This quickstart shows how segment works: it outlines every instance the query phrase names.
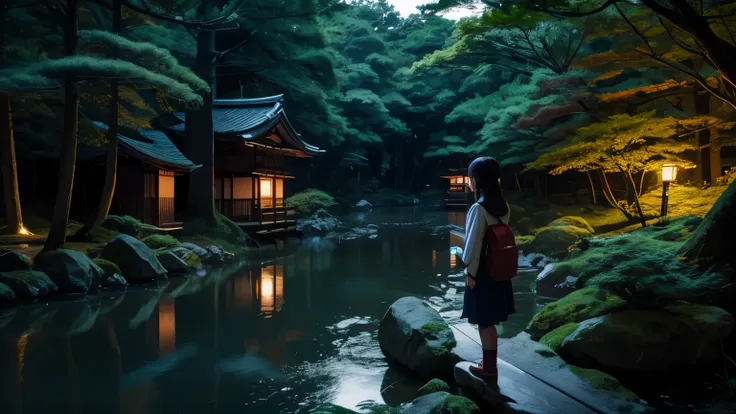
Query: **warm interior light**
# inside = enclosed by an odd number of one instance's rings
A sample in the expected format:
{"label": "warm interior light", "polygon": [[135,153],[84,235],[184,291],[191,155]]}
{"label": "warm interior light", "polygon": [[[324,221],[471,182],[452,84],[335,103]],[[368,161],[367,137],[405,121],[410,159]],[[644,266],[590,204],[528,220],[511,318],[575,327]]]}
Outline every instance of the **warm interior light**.
{"label": "warm interior light", "polygon": [[33,235],[33,233],[32,233],[24,227],[22,225],[21,228],[18,232],[18,234],[23,235]]}
{"label": "warm interior light", "polygon": [[455,269],[457,265],[457,257],[456,255],[451,253],[450,256],[450,269]]}
{"label": "warm interior light", "polygon": [[272,180],[270,179],[261,179],[260,190],[260,194],[261,198],[269,198],[273,196],[272,189]]}
{"label": "warm interior light", "polygon": [[665,182],[673,182],[676,180],[677,172],[677,166],[673,164],[666,164],[662,166],[662,181]]}

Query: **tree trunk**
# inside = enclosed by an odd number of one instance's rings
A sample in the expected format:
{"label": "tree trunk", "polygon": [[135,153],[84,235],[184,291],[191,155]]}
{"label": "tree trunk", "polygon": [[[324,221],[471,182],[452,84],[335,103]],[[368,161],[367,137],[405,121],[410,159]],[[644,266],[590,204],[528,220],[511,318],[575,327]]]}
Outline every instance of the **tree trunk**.
{"label": "tree trunk", "polygon": [[[79,89],[74,79],[68,78],[65,83],[64,127],[61,145],[59,182],[50,230],[43,251],[47,251],[62,248],[65,242],[68,219],[71,202],[76,160],[78,121]],[[67,6],[66,15],[67,19],[64,42],[65,46],[65,55],[70,56],[75,54],[77,42],[77,0],[67,0]]]}
{"label": "tree trunk", "polygon": [[624,171],[624,174],[630,184],[633,188],[634,197],[634,201],[640,220],[642,227],[647,227],[646,220],[643,213],[640,203],[639,197],[637,192],[636,185],[635,181],[631,172],[627,170],[628,171]]}
{"label": "tree trunk", "polygon": [[[193,162],[201,167],[191,172],[187,208],[187,220],[194,220],[201,221],[214,227],[218,224],[214,200],[214,132],[212,114],[213,96],[216,85],[215,46],[215,31],[200,31],[197,35],[197,53],[195,69],[200,78],[204,80],[210,87],[210,91],[202,93],[203,105],[196,110],[188,112],[186,117],[187,129],[187,136],[190,150],[188,156]],[[204,1],[200,11],[200,16],[206,20],[209,13],[209,1]]]}
{"label": "tree trunk", "polygon": [[[118,155],[119,89],[119,84],[118,80],[112,80],[110,84],[110,99],[108,128],[107,135],[108,143],[107,147],[105,180],[99,204],[91,220],[84,225],[75,235],[75,237],[86,238],[89,234],[94,232],[101,227],[109,212],[113,198],[116,184]],[[121,26],[121,5],[119,0],[113,0],[113,11],[112,32],[116,34],[120,32]]]}
{"label": "tree trunk", "polygon": [[721,178],[722,174],[721,149],[717,146],[719,132],[714,128],[710,133],[710,144],[709,151],[710,165],[711,185],[717,185],[720,178]]}
{"label": "tree trunk", "polygon": [[617,209],[625,216],[627,220],[631,221],[632,217],[624,207],[619,204],[611,188],[606,175],[604,171],[599,169],[598,172],[601,183],[602,188],[602,192],[604,196],[611,206]]}
{"label": "tree trunk", "polygon": [[[10,234],[18,234],[23,228],[23,223],[18,184],[17,171],[10,98],[7,94],[0,94],[0,151],[3,156],[0,160],[3,180],[3,193],[7,226],[5,231]],[[4,68],[6,59],[5,46],[5,22],[8,18],[8,5],[6,0],[0,0],[0,22],[4,23],[0,31],[0,69]]]}
{"label": "tree trunk", "polygon": [[700,260],[704,266],[727,264],[736,269],[736,255],[734,251],[733,236],[736,232],[736,182],[733,182],[719,198],[698,227],[679,251],[680,255],[692,260]]}
{"label": "tree trunk", "polygon": [[591,176],[590,171],[586,171],[587,177],[588,177],[591,189],[592,199],[594,205],[597,205],[597,199],[596,192],[595,188],[594,183]]}

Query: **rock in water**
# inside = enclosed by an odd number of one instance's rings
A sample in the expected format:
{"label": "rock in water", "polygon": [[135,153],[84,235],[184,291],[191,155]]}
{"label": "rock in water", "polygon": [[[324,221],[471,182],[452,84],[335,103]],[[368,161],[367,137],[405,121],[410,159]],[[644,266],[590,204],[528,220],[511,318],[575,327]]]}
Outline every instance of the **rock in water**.
{"label": "rock in water", "polygon": [[308,234],[325,234],[336,230],[343,225],[338,219],[331,215],[324,209],[320,209],[308,218],[298,220],[297,227],[298,230]]}
{"label": "rock in water", "polygon": [[112,275],[108,277],[107,277],[103,284],[106,287],[114,287],[121,288],[126,286],[127,282],[124,277],[119,274],[116,273]]}
{"label": "rock in water", "polygon": [[420,388],[417,392],[418,396],[423,396],[438,392],[449,392],[450,390],[449,385],[445,382],[439,379],[432,379],[426,384]]}
{"label": "rock in water", "polygon": [[366,200],[360,200],[360,201],[356,203],[355,207],[357,210],[364,211],[368,211],[372,210],[373,206],[371,203]]}
{"label": "rock in water", "polygon": [[85,293],[95,291],[103,279],[104,271],[83,253],[75,250],[61,249],[50,251],[41,254],[35,258],[35,266],[36,270],[44,272],[59,288],[59,292],[63,294],[76,293]]}
{"label": "rock in water", "polygon": [[403,407],[400,414],[425,414],[429,413],[468,414],[481,413],[479,407],[472,401],[465,397],[453,395],[447,392],[437,392],[424,396],[420,397]]}
{"label": "rock in water", "polygon": [[18,299],[33,299],[42,298],[50,294],[58,291],[58,287],[54,283],[45,273],[27,270],[21,270],[17,271],[0,273],[0,283],[4,283],[14,291]]}
{"label": "rock in water", "polygon": [[6,307],[10,306],[14,304],[17,298],[15,292],[9,287],[5,283],[0,283],[0,308]]}
{"label": "rock in water", "polygon": [[8,272],[18,270],[30,270],[32,266],[30,259],[24,254],[11,251],[3,249],[0,249],[0,272]]}
{"label": "rock in water", "polygon": [[189,266],[183,260],[178,257],[172,252],[168,251],[164,251],[164,252],[156,256],[160,263],[165,268],[167,272],[174,273],[185,273],[189,270]]}
{"label": "rock in water", "polygon": [[423,301],[413,297],[404,297],[393,303],[384,316],[379,327],[378,336],[379,345],[385,356],[407,368],[418,375],[429,379],[436,378],[447,378],[452,376],[454,365],[461,359],[451,352],[457,343],[451,328],[443,319],[440,314]]}
{"label": "rock in water", "polygon": [[153,251],[147,246],[133,237],[127,235],[121,234],[110,240],[105,247],[102,253],[102,258],[112,261],[119,267],[127,281],[132,282],[147,282],[158,278],[165,277],[167,272],[155,256]]}
{"label": "rock in water", "polygon": [[187,242],[181,244],[181,247],[185,248],[192,252],[198,256],[200,257],[204,257],[208,256],[209,252],[205,249],[193,243]]}
{"label": "rock in water", "polygon": [[593,318],[580,323],[575,330],[564,338],[559,347],[559,353],[569,360],[588,362],[593,361],[600,366],[636,372],[651,372],[664,371],[713,362],[719,359],[721,341],[731,333],[735,319],[725,310],[710,306],[686,304],[667,307],[661,310],[629,310]]}
{"label": "rock in water", "polygon": [[538,339],[550,332],[568,323],[575,322],[581,322],[588,319],[617,311],[626,306],[627,302],[614,293],[610,291],[593,287],[588,287],[574,292],[563,298],[547,305],[535,315],[526,328],[531,334],[534,339]]}

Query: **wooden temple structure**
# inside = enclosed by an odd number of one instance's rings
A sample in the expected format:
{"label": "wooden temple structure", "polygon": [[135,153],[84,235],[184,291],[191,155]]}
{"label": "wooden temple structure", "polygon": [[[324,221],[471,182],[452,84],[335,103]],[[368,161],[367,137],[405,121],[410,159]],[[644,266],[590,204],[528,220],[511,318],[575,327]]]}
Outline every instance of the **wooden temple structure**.
{"label": "wooden temple structure", "polygon": [[[215,203],[220,212],[244,228],[257,228],[263,230],[290,228],[296,225],[296,211],[283,205],[289,194],[287,182],[295,177],[286,172],[285,165],[287,157],[307,158],[322,154],[324,151],[303,141],[291,124],[285,112],[283,94],[271,97],[231,99],[215,99],[213,103],[213,120],[215,140]],[[168,127],[175,134],[183,135],[186,116],[182,111],[174,114],[180,122]]]}
{"label": "wooden temple structure", "polygon": [[[119,154],[116,188],[111,208],[111,214],[131,215],[145,223],[164,228],[176,227],[180,225],[175,216],[176,211],[175,198],[175,183],[176,177],[189,172],[199,167],[183,155],[165,133],[152,129],[144,129],[136,131],[122,129],[118,136]],[[94,122],[95,126],[107,132],[108,126],[100,122]]]}
{"label": "wooden temple structure", "polygon": [[445,207],[449,209],[467,209],[472,204],[473,196],[469,184],[470,182],[467,173],[467,168],[461,169],[449,169],[448,172],[441,177],[450,181],[449,183],[445,197],[444,202]]}

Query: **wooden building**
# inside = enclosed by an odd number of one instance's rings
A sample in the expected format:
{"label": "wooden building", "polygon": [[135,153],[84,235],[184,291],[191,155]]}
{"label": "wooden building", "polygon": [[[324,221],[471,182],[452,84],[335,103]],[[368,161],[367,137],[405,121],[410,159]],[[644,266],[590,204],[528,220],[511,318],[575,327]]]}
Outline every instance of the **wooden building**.
{"label": "wooden building", "polygon": [[473,196],[469,186],[469,178],[467,174],[467,168],[462,169],[449,169],[447,174],[441,177],[449,180],[449,183],[445,197],[444,202],[445,207],[453,209],[467,209],[472,203]]}
{"label": "wooden building", "polygon": [[[176,218],[175,191],[175,181],[177,176],[191,171],[199,167],[186,158],[163,132],[151,128],[138,131],[122,130],[118,137],[119,149],[118,174],[115,192],[111,209],[111,214],[129,215],[137,218],[145,223],[165,228],[176,227],[180,225]],[[108,126],[99,122],[94,122],[97,127],[106,131]]]}
{"label": "wooden building", "polygon": [[[245,228],[271,229],[293,227],[297,221],[294,209],[285,207],[284,200],[289,196],[288,181],[295,178],[286,172],[286,159],[291,158],[308,158],[321,154],[325,151],[304,142],[288,120],[285,112],[283,95],[262,98],[216,99],[213,103],[213,121],[215,137],[215,202],[220,212]],[[179,135],[184,135],[185,113],[174,113],[180,122],[167,128]]]}

